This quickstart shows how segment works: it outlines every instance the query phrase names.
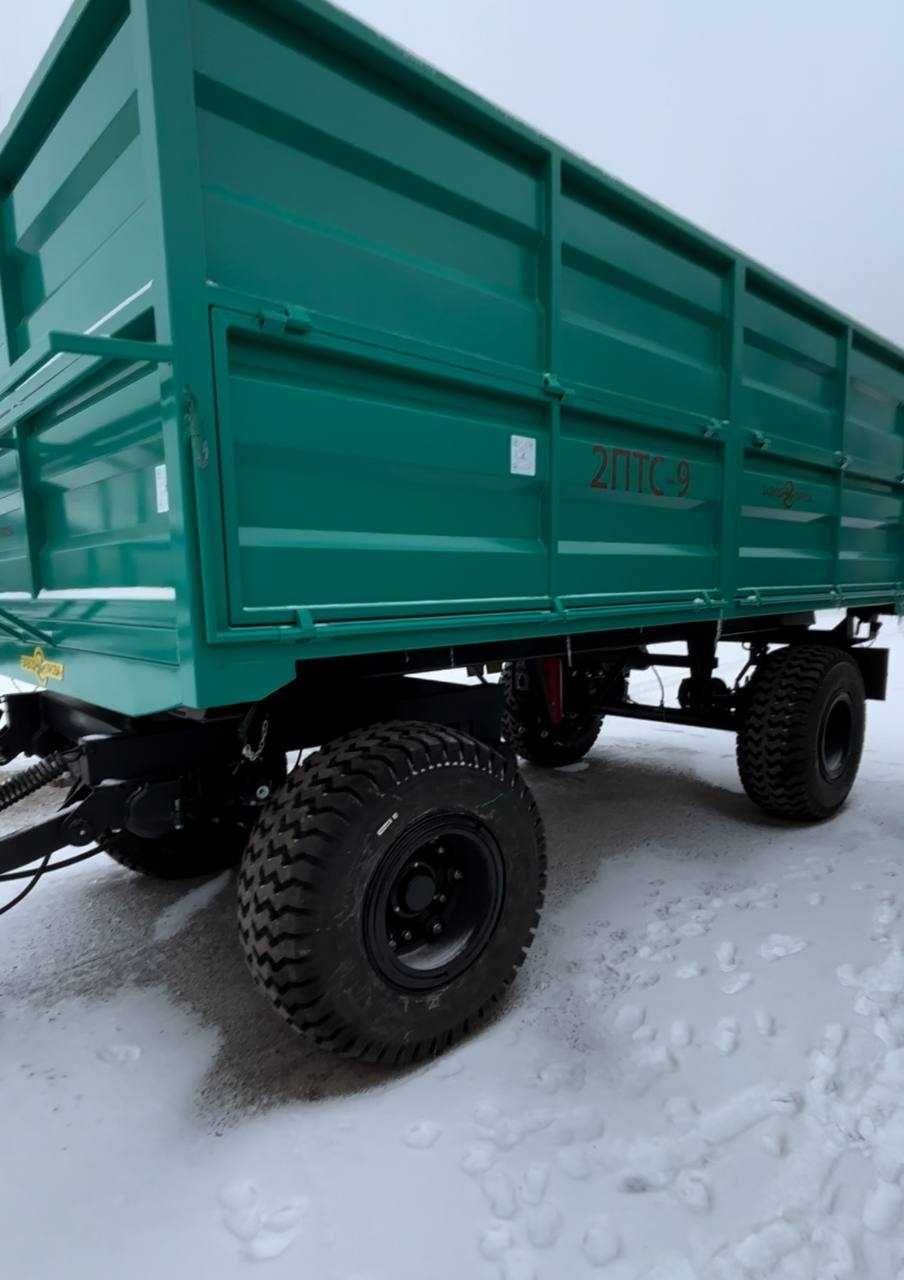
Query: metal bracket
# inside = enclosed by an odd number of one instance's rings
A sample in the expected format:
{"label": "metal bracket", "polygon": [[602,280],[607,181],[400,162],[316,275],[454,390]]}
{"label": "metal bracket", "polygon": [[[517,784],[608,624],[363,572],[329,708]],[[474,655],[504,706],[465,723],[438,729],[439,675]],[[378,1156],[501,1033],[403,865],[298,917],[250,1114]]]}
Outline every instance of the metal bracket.
{"label": "metal bracket", "polygon": [[542,379],[542,389],[544,393],[556,399],[561,400],[565,398],[569,391],[560,382],[556,374],[549,372],[544,372]]}
{"label": "metal bracket", "polygon": [[755,447],[759,449],[765,450],[770,447],[771,441],[762,431],[753,431],[752,436],[752,442]]}
{"label": "metal bracket", "polygon": [[842,452],[836,452],[834,456],[835,461],[841,471],[845,471],[850,466],[850,456]]}
{"label": "metal bracket", "polygon": [[292,306],[265,308],[258,314],[258,322],[262,332],[276,334],[276,335],[290,333],[301,335],[310,331],[313,326],[313,320],[309,313],[300,307]]}
{"label": "metal bracket", "polygon": [[48,347],[51,354],[63,353],[102,357],[103,359],[153,363],[167,363],[173,361],[174,353],[172,345],[140,340],[123,339],[114,337],[55,331],[48,333]]}
{"label": "metal bracket", "polygon": [[0,873],[16,870],[50,854],[67,844],[81,847],[91,843],[105,830],[121,826],[126,801],[134,790],[134,784],[116,784],[94,790],[82,802],[71,804],[43,822],[22,828],[0,838]]}
{"label": "metal bracket", "polygon": [[150,363],[171,363],[175,357],[172,345],[141,340],[125,339],[95,334],[89,334],[52,330],[43,341],[9,371],[0,382],[0,397],[16,392],[44,365],[59,355],[68,354],[97,357],[104,361],[113,360]]}

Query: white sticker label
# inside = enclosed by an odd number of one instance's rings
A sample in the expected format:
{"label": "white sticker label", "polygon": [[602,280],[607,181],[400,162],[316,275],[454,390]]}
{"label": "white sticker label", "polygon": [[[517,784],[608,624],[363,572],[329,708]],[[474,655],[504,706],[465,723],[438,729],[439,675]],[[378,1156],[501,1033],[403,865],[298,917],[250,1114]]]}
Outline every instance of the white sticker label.
{"label": "white sticker label", "polygon": [[512,435],[510,439],[510,469],[512,475],[536,476],[536,438],[517,435]]}
{"label": "white sticker label", "polygon": [[169,512],[168,484],[166,464],[157,464],[155,468],[156,504],[157,514]]}

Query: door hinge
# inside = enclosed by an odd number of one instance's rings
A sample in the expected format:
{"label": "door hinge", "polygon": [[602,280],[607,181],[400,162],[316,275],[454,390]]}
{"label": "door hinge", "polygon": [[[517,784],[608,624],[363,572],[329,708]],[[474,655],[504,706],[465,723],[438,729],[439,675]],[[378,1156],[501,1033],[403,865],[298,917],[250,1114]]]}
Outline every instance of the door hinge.
{"label": "door hinge", "polygon": [[182,414],[195,465],[202,470],[207,468],[209,461],[209,445],[200,431],[196,397],[187,386],[183,390],[182,401]]}
{"label": "door hinge", "polygon": [[313,326],[313,321],[309,313],[302,308],[294,306],[264,308],[258,315],[258,322],[262,332],[277,334],[289,333],[303,334],[309,331]]}

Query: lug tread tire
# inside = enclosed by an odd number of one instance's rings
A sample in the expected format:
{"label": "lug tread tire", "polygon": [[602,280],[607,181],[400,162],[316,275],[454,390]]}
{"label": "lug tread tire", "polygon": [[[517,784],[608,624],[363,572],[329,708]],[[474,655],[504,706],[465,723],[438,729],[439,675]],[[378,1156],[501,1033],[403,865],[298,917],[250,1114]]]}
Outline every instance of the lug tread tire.
{"label": "lug tread tire", "polygon": [[[269,800],[245,852],[238,883],[238,916],[241,944],[255,982],[283,1018],[321,1048],[366,1062],[400,1065],[433,1056],[451,1045],[490,1014],[515,976],[532,941],[539,919],[546,882],[545,838],[537,805],[512,760],[466,735],[436,725],[417,722],[387,722],[337,739],[310,757]],[[334,926],[323,904],[332,886],[346,874],[347,841],[353,840],[358,821],[396,789],[418,777],[462,768],[487,774],[526,809],[536,850],[537,891],[528,926],[517,940],[507,971],[498,975],[496,987],[478,1007],[466,1009],[438,1034],[386,1034],[381,1027],[353,1025],[336,997],[337,973],[325,961],[322,935]],[[505,911],[496,931],[505,925]]]}
{"label": "lug tread tire", "polygon": [[546,768],[560,767],[576,763],[584,758],[596,742],[602,727],[603,717],[598,715],[587,715],[585,728],[573,736],[557,738],[552,731],[547,738],[542,738],[532,723],[533,715],[530,703],[515,687],[514,663],[505,664],[501,678],[503,694],[502,736],[507,746],[519,756],[536,766]]}
{"label": "lug tread tire", "polygon": [[100,843],[103,850],[118,864],[134,872],[165,881],[172,881],[213,876],[238,864],[246,834],[244,830],[227,831],[209,827],[190,835],[177,833],[158,839],[143,838],[126,831],[105,834]]}
{"label": "lug tread tire", "polygon": [[[797,821],[821,821],[833,815],[844,802],[855,777],[862,749],[864,691],[859,669],[846,650],[824,645],[792,646],[773,652],[759,665],[747,688],[741,726],[737,739],[737,764],[746,794],[768,815]],[[839,664],[853,675],[854,690],[859,692],[861,715],[849,781],[831,797],[814,784],[815,737],[811,712],[821,685]]]}

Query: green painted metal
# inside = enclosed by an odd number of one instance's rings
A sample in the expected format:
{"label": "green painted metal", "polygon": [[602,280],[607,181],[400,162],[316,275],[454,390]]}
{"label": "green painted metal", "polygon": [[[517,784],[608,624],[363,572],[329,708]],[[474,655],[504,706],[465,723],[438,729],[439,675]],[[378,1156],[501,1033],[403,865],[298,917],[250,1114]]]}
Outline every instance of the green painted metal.
{"label": "green painted metal", "polygon": [[204,707],[258,698],[292,678],[297,660],[498,641],[847,604],[904,606],[904,353],[488,105],[318,0],[78,0],[0,143],[0,669],[16,675],[20,655],[38,644],[64,666],[63,691],[135,714],[178,704]]}

